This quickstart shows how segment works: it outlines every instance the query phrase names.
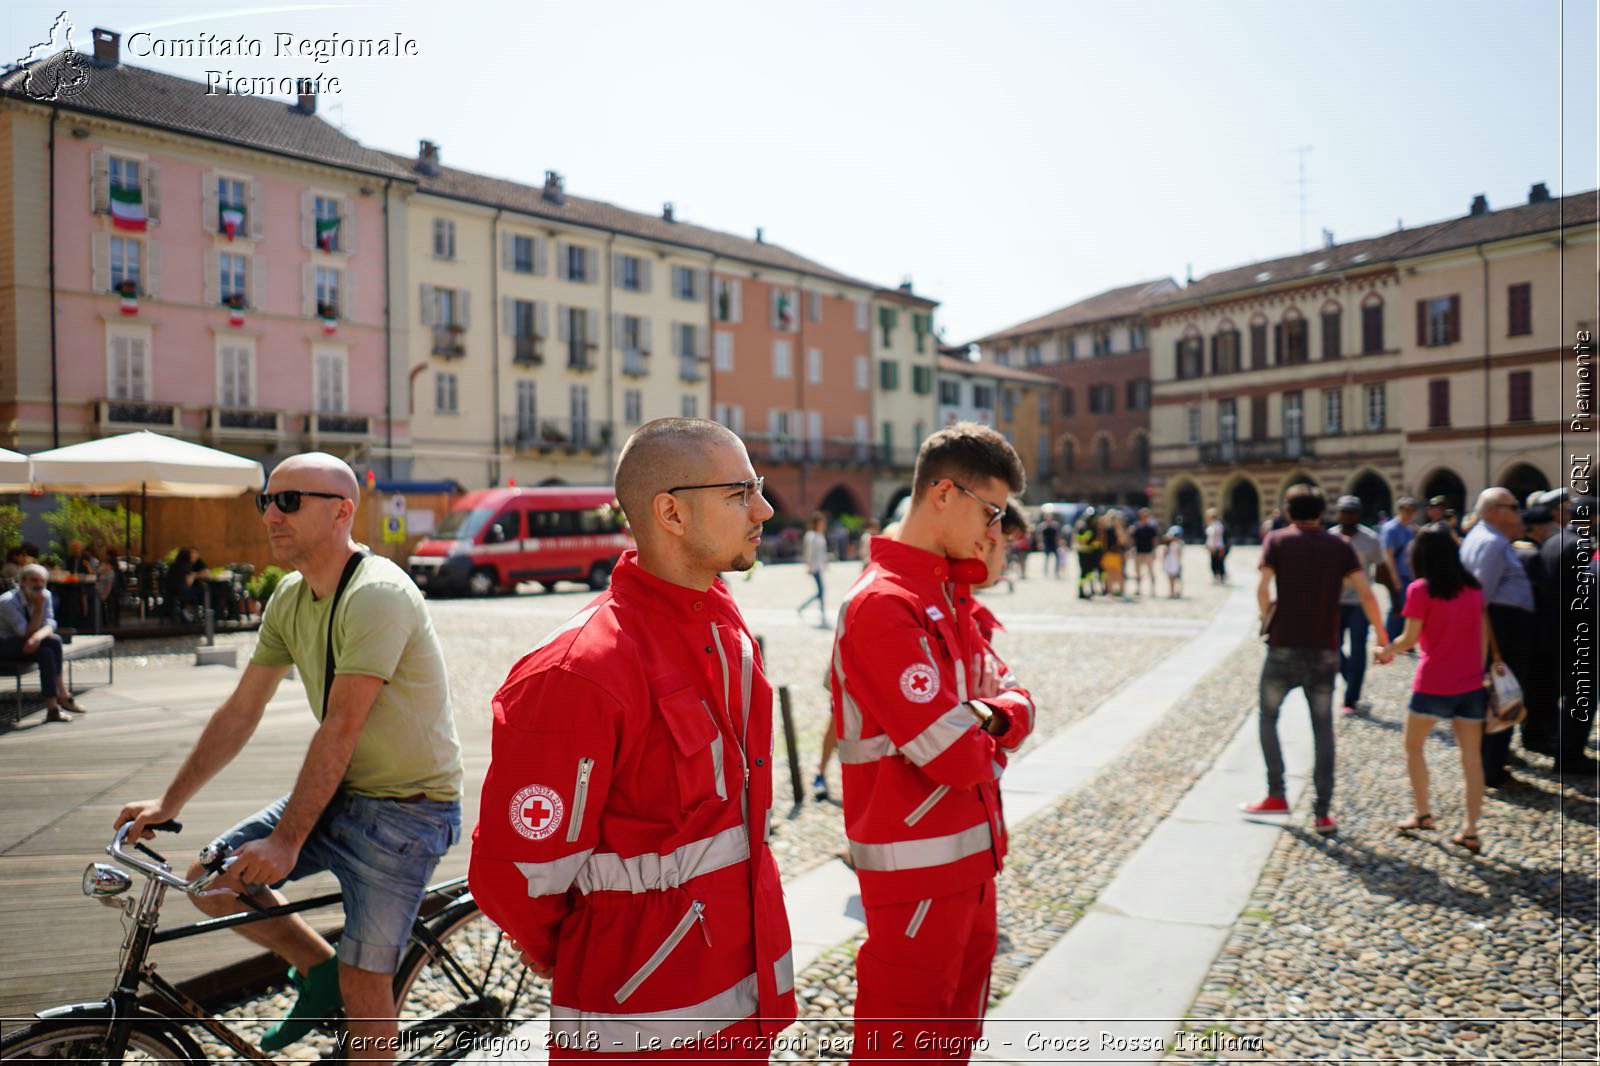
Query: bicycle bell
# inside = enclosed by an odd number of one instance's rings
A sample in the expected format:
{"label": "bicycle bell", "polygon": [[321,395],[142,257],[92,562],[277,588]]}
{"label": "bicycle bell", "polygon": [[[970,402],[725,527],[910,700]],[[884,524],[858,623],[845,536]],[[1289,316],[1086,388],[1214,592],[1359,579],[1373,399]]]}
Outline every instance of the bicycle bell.
{"label": "bicycle bell", "polygon": [[94,898],[114,897],[126,892],[131,888],[132,882],[131,877],[119,867],[105,863],[93,862],[86,867],[81,882],[82,890],[85,895]]}

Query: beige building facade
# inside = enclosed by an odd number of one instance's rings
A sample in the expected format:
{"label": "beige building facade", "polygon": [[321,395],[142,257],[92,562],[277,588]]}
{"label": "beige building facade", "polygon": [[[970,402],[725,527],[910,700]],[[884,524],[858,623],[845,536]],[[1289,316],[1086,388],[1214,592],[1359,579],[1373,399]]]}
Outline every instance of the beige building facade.
{"label": "beige building facade", "polygon": [[924,438],[941,424],[936,413],[936,382],[940,357],[934,319],[938,303],[914,293],[909,283],[895,289],[878,289],[870,304],[870,339],[873,435],[877,467],[872,482],[873,511],[880,516],[890,514],[901,498],[909,494],[916,455]]}

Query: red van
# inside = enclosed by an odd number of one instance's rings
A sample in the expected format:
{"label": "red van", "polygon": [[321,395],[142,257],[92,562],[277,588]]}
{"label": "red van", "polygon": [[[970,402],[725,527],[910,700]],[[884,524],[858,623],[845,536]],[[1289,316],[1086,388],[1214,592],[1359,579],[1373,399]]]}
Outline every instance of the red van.
{"label": "red van", "polygon": [[561,487],[501,488],[475,491],[462,496],[433,533],[419,544],[409,559],[409,572],[425,594],[484,596],[499,591],[512,591],[521,582],[538,581],[548,589],[560,580],[584,582],[597,591],[608,586],[610,572],[622,553],[634,546],[610,487]]}

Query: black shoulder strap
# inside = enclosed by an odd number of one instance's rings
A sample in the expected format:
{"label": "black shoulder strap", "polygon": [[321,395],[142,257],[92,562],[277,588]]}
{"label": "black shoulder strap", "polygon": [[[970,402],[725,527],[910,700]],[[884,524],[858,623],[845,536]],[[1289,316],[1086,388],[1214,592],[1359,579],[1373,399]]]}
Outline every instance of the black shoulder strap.
{"label": "black shoulder strap", "polygon": [[324,699],[322,713],[326,715],[334,678],[335,666],[335,657],[333,643],[334,616],[343,593],[362,562],[369,554],[365,551],[358,551],[349,558],[344,568],[330,606],[326,634],[325,672],[323,690]]}

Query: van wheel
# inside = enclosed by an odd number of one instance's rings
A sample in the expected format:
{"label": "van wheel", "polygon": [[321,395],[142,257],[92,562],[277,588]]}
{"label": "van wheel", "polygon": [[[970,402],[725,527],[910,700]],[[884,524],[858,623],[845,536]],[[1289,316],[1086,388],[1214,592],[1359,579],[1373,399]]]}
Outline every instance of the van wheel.
{"label": "van wheel", "polygon": [[538,583],[543,593],[550,593],[556,590],[556,581],[539,581]]}
{"label": "van wheel", "polygon": [[489,596],[496,591],[497,583],[494,571],[489,569],[479,569],[473,571],[469,576],[467,584],[468,591],[472,596],[479,597]]}
{"label": "van wheel", "polygon": [[587,581],[590,588],[595,591],[600,591],[606,589],[610,583],[611,572],[613,564],[609,562],[595,563],[589,573]]}

